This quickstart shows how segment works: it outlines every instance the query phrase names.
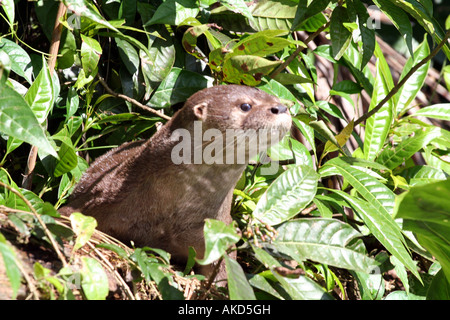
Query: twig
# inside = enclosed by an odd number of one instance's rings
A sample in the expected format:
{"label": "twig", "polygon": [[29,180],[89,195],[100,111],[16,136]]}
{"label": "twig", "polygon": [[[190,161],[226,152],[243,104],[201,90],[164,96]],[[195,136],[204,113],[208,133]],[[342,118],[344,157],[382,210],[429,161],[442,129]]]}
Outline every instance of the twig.
{"label": "twig", "polygon": [[221,265],[223,261],[223,257],[221,257],[218,261],[216,265],[214,267],[211,273],[205,286],[205,290],[201,296],[200,296],[199,300],[203,300],[206,299],[207,295],[212,287],[212,285],[215,279],[219,272]]}
{"label": "twig", "polygon": [[[299,45],[294,53],[289,56],[285,61],[285,62],[280,65],[270,76],[272,79],[276,77],[282,71],[299,55],[302,50],[306,48],[306,46],[304,47]],[[326,24],[321,27],[315,32],[308,37],[303,43],[306,45],[319,35],[322,31],[329,27],[330,23],[330,21],[329,20]]]}
{"label": "twig", "polygon": [[384,99],[377,104],[377,106],[359,118],[354,122],[354,126],[358,125],[379,111],[386,102],[390,100],[407,81],[418,69],[432,59],[440,50],[446,43],[450,36],[450,30],[448,30],[443,39],[428,56],[423,59],[413,67],[397,85],[388,93]]}
{"label": "twig", "polygon": [[[60,41],[62,30],[62,25],[59,20],[66,13],[66,8],[63,2],[61,0],[58,10],[55,21],[49,53],[50,55],[48,63],[48,67],[50,72],[50,76],[52,77],[56,63],[57,56],[59,48]],[[36,162],[38,151],[38,147],[33,145],[28,156],[27,165],[22,183],[22,187],[27,189],[31,189],[32,182],[34,170]]]}
{"label": "twig", "polygon": [[144,105],[138,101],[123,94],[120,94],[113,91],[107,84],[103,78],[98,75],[97,76],[98,78],[103,87],[105,88],[107,92],[115,97],[117,97],[125,100],[139,107],[140,108],[152,113],[164,119],[169,120],[172,118],[156,110],[145,105]]}
{"label": "twig", "polygon": [[65,259],[65,258],[59,249],[58,245],[55,240],[38,213],[36,211],[33,206],[21,193],[10,186],[0,181],[0,186],[1,186],[7,189],[12,192],[25,202],[25,203],[30,209],[35,218],[36,218],[42,227],[46,235],[54,248],[57,255],[63,264],[64,267],[67,267],[68,265]]}

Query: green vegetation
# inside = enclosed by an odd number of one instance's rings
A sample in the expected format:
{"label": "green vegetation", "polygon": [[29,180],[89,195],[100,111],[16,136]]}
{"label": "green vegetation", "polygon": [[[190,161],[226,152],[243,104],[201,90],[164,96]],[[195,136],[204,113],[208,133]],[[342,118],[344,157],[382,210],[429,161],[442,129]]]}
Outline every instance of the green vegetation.
{"label": "green vegetation", "polygon": [[[450,70],[446,64],[450,58],[450,18],[437,20],[432,0],[374,0],[371,9],[377,7],[397,36],[396,48],[401,47],[407,58],[402,66],[390,66],[382,29],[373,29],[368,9],[361,0],[183,0],[45,1],[3,0],[0,6],[0,271],[0,297],[46,299],[205,299],[226,298],[237,299],[449,299],[450,285],[450,131],[450,103],[445,97],[450,87]],[[152,137],[159,122],[165,122],[173,112],[171,106],[182,103],[197,90],[219,83],[247,84],[277,96],[290,106],[295,132],[269,151],[271,159],[284,165],[269,175],[263,172],[269,165],[256,161],[248,166],[235,190],[232,227],[214,219],[205,222],[206,256],[199,264],[224,259],[228,273],[228,289],[211,287],[190,271],[196,260],[194,250],[184,271],[170,266],[170,255],[157,248],[130,248],[96,230],[96,220],[78,213],[66,219],[57,213],[92,160],[122,142]],[[432,69],[439,71],[433,87],[426,80]],[[331,85],[328,89],[319,84],[326,70]],[[228,257],[226,253],[237,249],[237,260]],[[442,95],[436,89],[438,84],[444,89]]]}

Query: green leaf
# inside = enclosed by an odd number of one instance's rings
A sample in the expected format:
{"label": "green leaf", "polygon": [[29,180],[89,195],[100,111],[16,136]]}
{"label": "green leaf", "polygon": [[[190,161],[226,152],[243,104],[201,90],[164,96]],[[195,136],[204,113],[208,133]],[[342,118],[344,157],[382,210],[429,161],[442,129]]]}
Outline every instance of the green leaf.
{"label": "green leaf", "polygon": [[200,10],[197,1],[187,0],[167,0],[158,6],[153,16],[144,26],[147,26],[155,24],[161,24],[178,25],[188,18],[195,18]]}
{"label": "green leaf", "polygon": [[88,257],[81,257],[82,261],[82,273],[81,286],[85,295],[88,300],[104,300],[109,293],[109,289],[108,278],[100,263],[96,260],[92,258]]}
{"label": "green leaf", "polygon": [[36,146],[41,150],[57,158],[57,153],[46,137],[44,129],[42,128],[30,107],[21,95],[8,86],[0,86],[0,132],[8,135]]}
{"label": "green leaf", "polygon": [[435,276],[432,281],[428,290],[426,298],[428,300],[450,300],[450,281],[446,278],[444,273],[442,269],[435,275]]}
{"label": "green leaf", "polygon": [[220,3],[228,9],[234,12],[238,12],[244,16],[250,21],[254,23],[255,23],[254,19],[251,12],[246,3],[244,0],[222,0]]}
{"label": "green leaf", "polygon": [[15,299],[21,283],[21,273],[19,268],[17,265],[15,254],[11,246],[7,242],[4,236],[0,232],[0,251],[7,277],[8,277],[11,288],[13,292],[11,299]]}
{"label": "green leaf", "polygon": [[408,49],[411,56],[413,56],[412,35],[412,25],[406,12],[401,9],[395,5],[392,1],[388,0],[372,0],[384,14],[385,14],[398,30],[400,34],[406,43]]}
{"label": "green leaf", "polygon": [[254,86],[260,83],[262,77],[269,74],[273,69],[281,63],[281,61],[272,61],[258,56],[246,55],[235,55],[225,60],[222,70],[223,74],[223,81],[240,84],[243,83],[250,86]]}
{"label": "green leaf", "polygon": [[401,175],[408,181],[408,185],[412,186],[416,186],[436,182],[447,179],[448,177],[443,170],[429,166],[423,165],[425,166],[415,166],[404,170]]}
{"label": "green leaf", "polygon": [[253,290],[249,283],[241,266],[233,259],[226,255],[224,256],[228,279],[228,288],[229,292],[230,300],[256,300]]}
{"label": "green leaf", "polygon": [[398,203],[396,207],[396,218],[403,218],[403,227],[407,230],[413,231],[419,243],[429,251],[440,263],[449,283],[450,281],[450,261],[448,258],[450,254],[450,200],[449,196],[450,192],[450,180],[447,180],[421,186],[413,187],[407,192],[399,196]]}
{"label": "green leaf", "polygon": [[425,117],[450,121],[450,103],[443,103],[441,104],[437,104],[422,108],[410,116],[411,117],[421,116]]}
{"label": "green leaf", "polygon": [[204,227],[205,245],[205,251],[203,259],[196,259],[197,262],[202,265],[206,265],[211,263],[217,260],[225,254],[227,249],[238,241],[239,241],[240,237],[236,232],[235,228],[233,224],[227,226],[224,222],[212,219],[206,219]]}
{"label": "green leaf", "polygon": [[[139,69],[140,62],[140,58],[135,48],[128,42],[124,40],[119,38],[114,38],[115,42],[116,42],[120,57],[128,72],[132,75],[134,75]],[[100,50],[97,54],[101,54]]]}
{"label": "green leaf", "polygon": [[358,0],[352,0],[348,2],[349,9],[350,7],[356,12],[359,30],[361,34],[362,46],[362,61],[360,67],[361,71],[370,60],[374,52],[375,48],[375,30],[366,24],[370,19],[370,17],[365,6]]}
{"label": "green leaf", "polygon": [[286,291],[293,300],[333,300],[332,296],[331,296],[320,286],[312,280],[304,276],[301,276],[297,278],[290,278],[284,277],[277,273],[276,271],[272,270],[273,274],[280,283],[285,291]]}
{"label": "green leaf", "polygon": [[[395,110],[396,114],[403,114],[408,108],[411,102],[413,101],[417,94],[421,89],[424,83],[427,76],[430,65],[430,61],[429,61],[423,65],[416,71],[414,73],[399,90],[396,95],[397,105],[396,103]],[[401,81],[405,76],[413,67],[415,65],[423,59],[430,54],[430,50],[426,36],[423,41],[417,48],[414,53],[414,58],[410,57],[407,61],[404,67],[400,76],[399,81]]]}
{"label": "green leaf", "polygon": [[[364,147],[364,152],[366,160],[374,160],[382,148],[386,140],[393,118],[393,108],[392,99],[383,105],[379,111],[367,119],[366,124]],[[382,64],[379,59],[377,62],[377,73],[373,89],[369,111],[376,107],[381,100],[388,94],[388,86],[382,71]]]}
{"label": "green leaf", "polygon": [[392,0],[393,3],[415,18],[419,24],[421,24],[424,29],[430,34],[432,34],[436,31],[433,25],[432,18],[427,11],[419,1],[413,0]]}
{"label": "green leaf", "polygon": [[[386,217],[390,217],[393,213],[395,201],[395,196],[393,192],[382,183],[368,174],[362,171],[348,165],[343,162],[339,163],[334,162],[335,166],[341,175],[369,202],[374,206],[379,213]],[[391,226],[396,227],[395,222]]]}
{"label": "green leaf", "polygon": [[351,39],[351,33],[343,24],[350,21],[346,8],[339,6],[337,6],[333,11],[331,18],[330,29],[330,35],[332,46],[332,54],[334,59],[339,60],[345,52],[350,43]]}
{"label": "green leaf", "polygon": [[95,22],[99,25],[105,27],[114,31],[119,32],[112,24],[104,19],[99,13],[97,9],[90,1],[84,0],[64,0],[65,4],[69,10],[79,16],[85,17]]}
{"label": "green leaf", "polygon": [[329,189],[333,192],[341,196],[355,211],[359,215],[371,232],[385,248],[401,262],[419,279],[421,279],[417,271],[416,266],[409,253],[404,246],[405,241],[399,227],[391,216],[383,214],[384,213],[378,211],[371,203],[351,196],[346,193],[339,190]]}
{"label": "green leaf", "polygon": [[255,21],[250,21],[251,27],[258,31],[269,30],[285,30],[287,31],[291,29],[292,23],[295,15],[297,4],[296,2],[288,0],[280,0],[276,1],[270,0],[262,0],[250,5],[251,13]]}
{"label": "green leaf", "polygon": [[41,124],[47,119],[48,115],[53,109],[54,96],[52,80],[50,74],[49,70],[44,58],[42,56],[43,65],[37,77],[28,90],[24,98],[36,116],[37,120]]}
{"label": "green leaf", "polygon": [[73,253],[87,243],[90,239],[97,226],[97,221],[92,217],[84,215],[78,212],[74,212],[76,213],[72,213],[70,217],[71,225],[76,235],[77,235],[76,242],[73,248]]}
{"label": "green leaf", "polygon": [[81,58],[82,66],[84,71],[86,75],[96,74],[98,68],[98,64],[102,50],[102,49],[98,41],[92,38],[85,36],[81,34],[82,43],[81,46]]}
{"label": "green leaf", "polygon": [[2,3],[3,10],[4,10],[9,21],[9,23],[11,27],[11,29],[14,22],[15,12],[14,4],[14,0],[3,0]]}
{"label": "green leaf", "polygon": [[361,249],[361,241],[356,239],[362,235],[349,225],[340,221],[334,219],[318,218],[307,218],[303,219],[297,219],[285,222],[277,228],[278,235],[273,244],[277,249],[283,252],[289,252],[282,248],[287,248],[291,252],[295,252],[295,255],[303,260],[309,259],[321,263],[347,269],[369,273],[375,269],[378,265],[376,261],[368,257],[366,251]]}
{"label": "green leaf", "polygon": [[160,108],[170,107],[170,106],[180,102],[185,102],[191,95],[200,90],[213,85],[213,79],[199,74],[197,73],[177,68],[173,68],[162,83],[159,86],[150,100],[149,105]]}
{"label": "green leaf", "polygon": [[233,51],[226,55],[226,59],[233,56],[242,55],[252,55],[256,56],[263,57],[270,55],[282,50],[286,47],[293,43],[292,41],[279,36],[285,35],[287,31],[281,30],[266,30],[255,33],[252,35],[244,38],[237,43],[233,47]]}
{"label": "green leaf", "polygon": [[0,38],[0,51],[4,51],[9,57],[11,64],[11,70],[26,79],[28,83],[32,84],[32,79],[33,69],[30,57],[27,52],[16,43],[5,38]]}
{"label": "green leaf", "polygon": [[386,147],[380,154],[376,161],[390,169],[393,169],[397,167],[407,160],[411,158],[411,156],[430,143],[432,140],[441,135],[441,131],[436,127],[429,127],[422,130],[420,129],[414,132],[413,132],[412,136],[405,139],[396,146],[394,148],[390,147]]}
{"label": "green leaf", "polygon": [[297,214],[311,202],[316,193],[318,175],[311,167],[300,165],[287,170],[280,175],[271,185],[260,199],[253,213],[253,217],[265,223],[271,225],[276,225],[293,217]]}

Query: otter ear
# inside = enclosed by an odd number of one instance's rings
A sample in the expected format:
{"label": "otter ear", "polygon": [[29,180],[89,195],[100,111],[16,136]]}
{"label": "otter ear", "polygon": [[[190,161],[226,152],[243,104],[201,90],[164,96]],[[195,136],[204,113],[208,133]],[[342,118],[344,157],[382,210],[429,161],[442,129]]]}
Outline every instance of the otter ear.
{"label": "otter ear", "polygon": [[193,107],[193,112],[197,119],[201,120],[205,120],[207,115],[207,103],[205,102],[201,102],[203,103],[198,104]]}

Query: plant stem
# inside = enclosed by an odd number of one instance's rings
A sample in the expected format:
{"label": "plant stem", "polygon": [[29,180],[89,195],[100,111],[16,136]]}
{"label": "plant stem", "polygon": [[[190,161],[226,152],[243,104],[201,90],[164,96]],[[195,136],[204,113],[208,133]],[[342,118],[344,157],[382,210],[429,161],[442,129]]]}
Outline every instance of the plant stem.
{"label": "plant stem", "polygon": [[144,105],[138,101],[125,95],[114,92],[107,84],[102,77],[98,76],[97,76],[100,82],[106,90],[109,93],[114,96],[125,100],[135,105],[160,117],[164,119],[169,120],[172,118],[156,110],[145,105]]}
{"label": "plant stem", "polygon": [[[300,53],[306,46],[304,47],[299,45],[294,53],[289,56],[285,61],[285,62],[280,65],[270,76],[270,78],[274,78],[290,64]],[[315,32],[308,37],[303,43],[306,45],[310,42],[316,37],[324,30],[329,27],[330,23],[330,21],[329,20],[326,24],[321,27]]]}
{"label": "plant stem", "polygon": [[391,99],[407,81],[418,69],[432,59],[440,50],[446,43],[450,36],[450,30],[448,30],[442,40],[428,56],[423,59],[413,67],[397,85],[388,93],[384,99],[377,104],[373,109],[366,113],[355,121],[354,126],[358,125],[379,111],[385,103]]}
{"label": "plant stem", "polygon": [[43,221],[40,216],[34,208],[30,201],[23,196],[20,192],[8,185],[0,181],[0,186],[1,186],[7,189],[19,197],[30,209],[35,218],[36,218],[42,227],[45,233],[52,245],[55,250],[56,254],[63,264],[64,268],[68,266],[64,256],[59,249],[58,245],[55,240],[53,236],[46,226],[46,225]]}

